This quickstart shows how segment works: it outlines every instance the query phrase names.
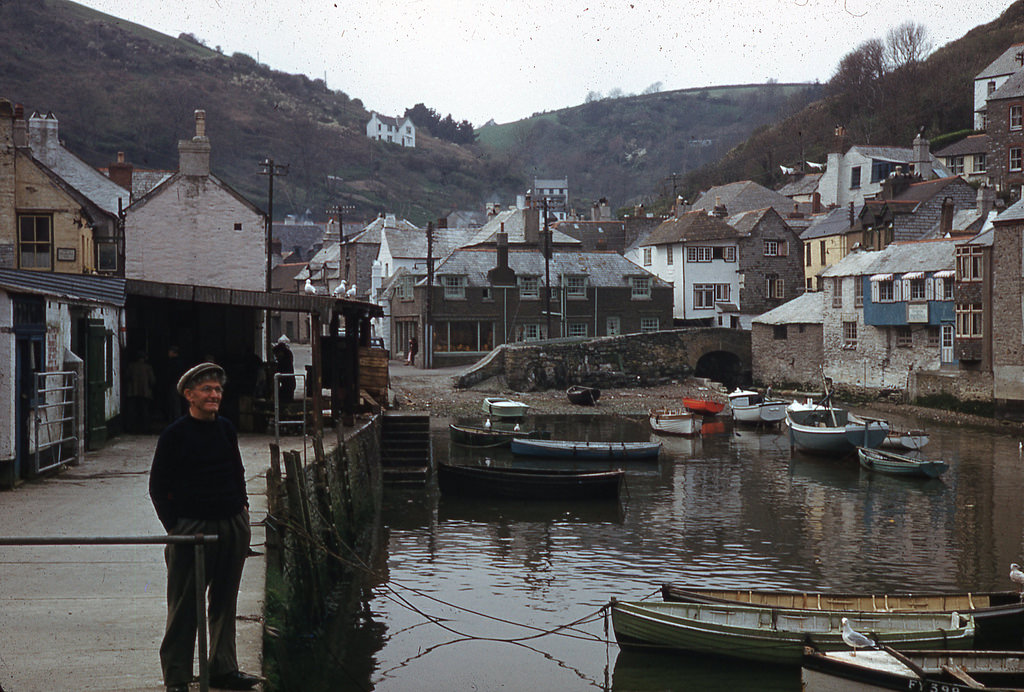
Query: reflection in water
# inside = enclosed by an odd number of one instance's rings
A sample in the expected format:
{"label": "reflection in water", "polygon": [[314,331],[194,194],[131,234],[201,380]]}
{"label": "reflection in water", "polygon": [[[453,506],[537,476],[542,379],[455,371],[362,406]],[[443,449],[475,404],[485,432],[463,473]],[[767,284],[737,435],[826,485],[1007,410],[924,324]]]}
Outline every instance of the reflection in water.
{"label": "reflection in water", "polygon": [[733,660],[704,655],[690,655],[678,652],[650,653],[630,649],[620,650],[615,661],[611,689],[617,692],[690,692],[697,689],[703,692],[737,692],[743,690],[757,690],[761,692],[792,692],[801,688],[799,670],[764,665],[738,664]]}
{"label": "reflection in water", "polygon": [[[721,433],[694,438],[664,438],[661,458],[655,463],[625,462],[626,487],[618,507],[555,503],[554,507],[526,503],[439,499],[436,488],[386,490],[387,557],[370,589],[363,661],[349,661],[349,670],[374,669],[370,681],[376,690],[527,689],[751,689],[740,673],[748,667],[683,656],[626,652],[606,644],[602,609],[612,596],[633,601],[654,596],[662,581],[685,581],[698,586],[890,591],[1007,589],[1008,563],[1022,560],[1024,462],[1015,439],[984,432],[940,428],[907,418],[893,424],[905,428],[927,427],[932,436],[925,454],[951,464],[941,481],[923,482],[872,474],[861,469],[853,457],[841,460],[792,453],[784,430],[734,429],[727,420]],[[526,427],[550,430],[554,439],[652,439],[646,420],[587,415],[529,418]],[[517,459],[506,449],[477,450],[450,445],[446,422],[435,421],[435,458],[496,465],[560,464],[564,462]],[[758,689],[799,690],[798,674],[756,671]]]}

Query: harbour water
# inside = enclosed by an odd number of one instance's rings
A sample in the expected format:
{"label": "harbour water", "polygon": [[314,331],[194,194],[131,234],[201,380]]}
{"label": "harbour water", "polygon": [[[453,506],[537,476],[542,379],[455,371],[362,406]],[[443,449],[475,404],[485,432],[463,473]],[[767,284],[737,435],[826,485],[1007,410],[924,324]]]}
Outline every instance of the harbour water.
{"label": "harbour water", "polygon": [[[441,497],[435,487],[386,490],[382,557],[367,581],[365,611],[354,632],[346,632],[348,659],[323,663],[347,689],[404,690],[799,690],[799,672],[675,653],[620,651],[602,609],[612,597],[622,600],[658,599],[659,584],[674,580],[700,586],[889,591],[990,590],[1014,588],[1007,578],[1010,562],[1024,562],[1024,463],[1018,438],[992,432],[890,417],[896,427],[927,429],[932,435],[924,456],[945,459],[951,467],[941,479],[924,481],[881,476],[860,469],[855,460],[805,456],[791,452],[785,430],[757,431],[708,418],[702,438],[667,438],[658,462],[629,462],[621,502],[536,504]],[[594,415],[529,419],[526,426],[550,430],[557,439],[647,440],[652,436],[646,420]],[[461,463],[523,464],[504,449],[466,449],[449,444],[446,421],[434,420],[434,457]]]}

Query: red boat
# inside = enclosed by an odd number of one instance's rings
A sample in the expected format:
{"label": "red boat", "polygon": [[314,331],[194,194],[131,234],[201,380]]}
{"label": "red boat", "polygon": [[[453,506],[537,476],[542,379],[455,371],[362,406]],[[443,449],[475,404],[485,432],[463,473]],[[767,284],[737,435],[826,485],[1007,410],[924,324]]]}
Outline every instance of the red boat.
{"label": "red boat", "polygon": [[685,408],[692,412],[707,415],[715,415],[722,411],[725,405],[724,402],[719,402],[708,399],[700,398],[694,398],[684,397],[682,401]]}

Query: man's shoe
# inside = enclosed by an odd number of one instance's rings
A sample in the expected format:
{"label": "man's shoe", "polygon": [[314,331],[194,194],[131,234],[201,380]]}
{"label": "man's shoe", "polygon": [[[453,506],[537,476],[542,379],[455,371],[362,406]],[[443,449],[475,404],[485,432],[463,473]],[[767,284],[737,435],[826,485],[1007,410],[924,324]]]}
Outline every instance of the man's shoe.
{"label": "man's shoe", "polygon": [[210,677],[210,686],[216,688],[234,690],[252,690],[261,680],[261,678],[235,670],[237,671]]}

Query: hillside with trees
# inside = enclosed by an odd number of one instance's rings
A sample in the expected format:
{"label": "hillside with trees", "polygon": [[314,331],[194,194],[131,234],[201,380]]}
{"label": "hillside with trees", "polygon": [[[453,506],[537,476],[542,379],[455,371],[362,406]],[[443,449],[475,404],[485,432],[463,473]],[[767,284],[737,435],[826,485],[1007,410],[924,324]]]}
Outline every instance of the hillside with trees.
{"label": "hillside with trees", "polygon": [[689,199],[710,186],[747,178],[769,187],[777,187],[786,181],[779,166],[799,167],[805,161],[823,162],[835,144],[835,127],[843,126],[848,143],[909,147],[918,131],[930,140],[934,149],[969,133],[973,125],[973,78],[1010,46],[1024,38],[1024,1],[1017,0],[998,19],[970,30],[962,37],[928,54],[929,40],[919,25],[909,23],[853,48],[841,62],[826,88],[825,96],[799,112],[759,130],[720,159],[688,175],[680,187]]}

